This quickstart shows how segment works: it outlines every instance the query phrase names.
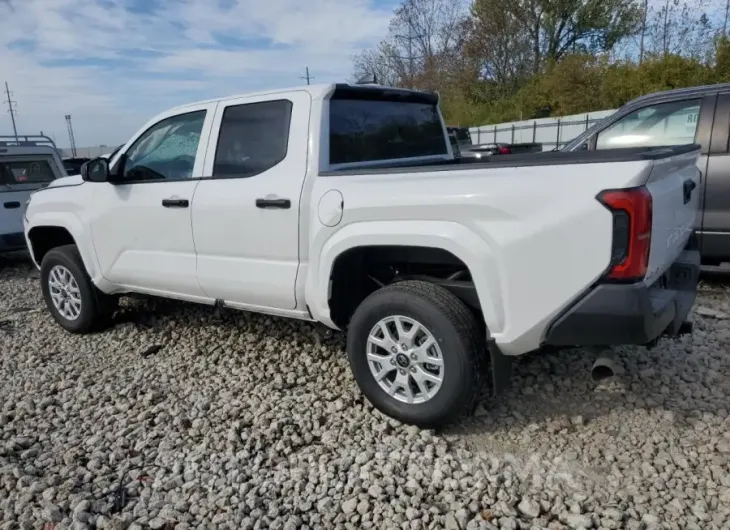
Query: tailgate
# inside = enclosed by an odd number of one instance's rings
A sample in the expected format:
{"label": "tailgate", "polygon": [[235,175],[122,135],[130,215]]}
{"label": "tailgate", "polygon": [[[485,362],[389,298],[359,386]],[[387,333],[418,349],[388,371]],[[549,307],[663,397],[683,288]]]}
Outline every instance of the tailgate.
{"label": "tailgate", "polygon": [[671,266],[683,250],[695,227],[695,222],[699,209],[700,187],[700,172],[696,165],[698,152],[694,151],[663,159],[656,160],[646,185],[652,197],[652,230],[649,259],[645,283],[650,286]]}

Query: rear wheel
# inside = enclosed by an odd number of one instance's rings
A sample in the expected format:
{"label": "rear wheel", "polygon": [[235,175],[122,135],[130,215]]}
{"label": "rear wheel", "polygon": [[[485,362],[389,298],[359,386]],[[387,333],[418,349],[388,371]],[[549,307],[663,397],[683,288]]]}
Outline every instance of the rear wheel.
{"label": "rear wheel", "polygon": [[347,346],[349,361],[358,386],[369,401],[382,412],[405,423],[428,427],[436,427],[452,422],[473,403],[481,382],[480,360],[485,353],[484,344],[476,317],[460,299],[442,287],[423,281],[403,281],[383,288],[370,295],[355,311],[349,326]]}
{"label": "rear wheel", "polygon": [[44,256],[41,266],[41,283],[44,300],[54,319],[65,329],[74,333],[86,333],[102,329],[110,324],[112,315],[118,305],[118,298],[102,293],[94,284],[87,273],[76,245],[65,245],[51,250]]}

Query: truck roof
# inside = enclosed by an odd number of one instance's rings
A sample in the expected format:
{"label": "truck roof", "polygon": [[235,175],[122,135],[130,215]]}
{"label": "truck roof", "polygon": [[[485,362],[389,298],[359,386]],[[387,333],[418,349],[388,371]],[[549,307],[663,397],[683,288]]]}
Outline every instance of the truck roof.
{"label": "truck roof", "polygon": [[61,155],[53,140],[47,136],[41,134],[37,135],[0,135],[0,156],[20,156],[47,155],[49,154],[61,160]]}
{"label": "truck roof", "polygon": [[296,91],[303,91],[308,92],[313,100],[319,100],[324,98],[337,88],[351,87],[360,89],[389,90],[412,93],[418,93],[423,94],[423,91],[415,90],[404,88],[373,84],[332,83],[324,84],[301,85],[282,88],[242,93],[230,95],[187,103],[175,107],[169,110],[183,109],[192,106],[210,103],[221,102],[246,97],[251,97],[272,95],[290,93]]}
{"label": "truck roof", "polygon": [[714,84],[681,88],[652,93],[640,96],[627,102],[624,106],[633,106],[637,104],[641,104],[647,101],[660,100],[669,98],[674,99],[677,97],[686,97],[701,96],[724,90],[730,90],[730,83],[718,83]]}

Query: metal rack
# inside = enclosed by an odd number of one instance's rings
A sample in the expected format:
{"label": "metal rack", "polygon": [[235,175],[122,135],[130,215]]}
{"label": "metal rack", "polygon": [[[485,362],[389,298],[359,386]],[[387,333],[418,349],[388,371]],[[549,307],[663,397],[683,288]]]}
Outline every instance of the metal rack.
{"label": "metal rack", "polygon": [[0,135],[0,147],[33,147],[42,146],[51,147],[55,150],[58,151],[54,141],[49,137],[45,135],[38,134],[39,135]]}

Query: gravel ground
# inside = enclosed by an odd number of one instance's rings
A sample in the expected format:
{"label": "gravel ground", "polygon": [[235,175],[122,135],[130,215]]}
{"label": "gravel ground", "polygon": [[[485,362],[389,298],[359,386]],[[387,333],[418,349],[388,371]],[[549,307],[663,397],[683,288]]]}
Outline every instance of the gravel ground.
{"label": "gravel ground", "polygon": [[698,299],[695,334],[675,342],[663,341],[656,349],[628,348],[619,351],[624,373],[617,380],[596,386],[589,379],[592,356],[580,351],[522,357],[516,367],[513,390],[496,402],[485,399],[470,418],[445,432],[424,431],[384,418],[361,398],[349,372],[341,340],[322,342],[307,324],[164,301],[126,301],[113,330],[90,336],[71,336],[55,325],[42,303],[37,273],[22,257],[0,258],[0,529],[124,528],[137,529],[230,528],[525,529],[542,528],[711,529],[730,528],[730,298],[715,281]]}

